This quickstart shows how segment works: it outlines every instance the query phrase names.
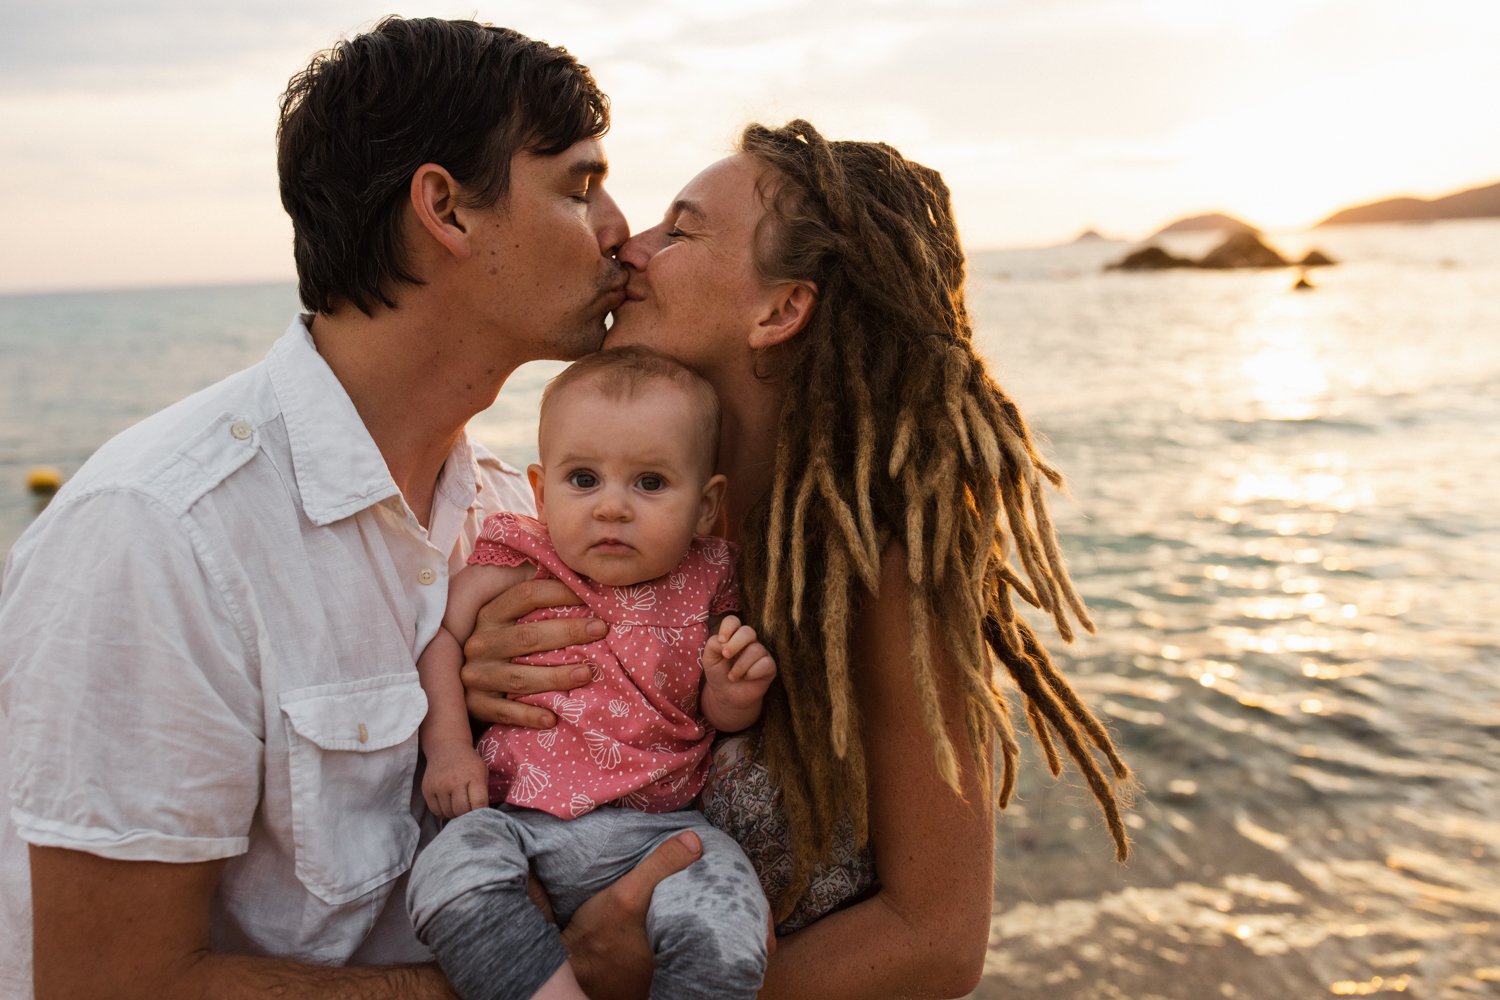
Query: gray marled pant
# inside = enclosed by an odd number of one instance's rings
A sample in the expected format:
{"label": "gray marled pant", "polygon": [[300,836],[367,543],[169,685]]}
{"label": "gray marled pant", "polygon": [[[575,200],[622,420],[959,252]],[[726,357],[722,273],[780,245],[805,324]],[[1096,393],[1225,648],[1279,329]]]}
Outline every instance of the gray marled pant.
{"label": "gray marled pant", "polygon": [[568,821],[543,812],[504,806],[473,811],[451,821],[415,860],[406,902],[419,938],[432,949],[454,989],[466,1000],[523,1000],[533,995],[567,959],[557,927],[548,923],[526,894],[528,861],[549,893],[559,924],[564,925],[584,901],[616,880],[672,835],[691,829],[703,840],[703,856],[687,869],[666,878],[656,887],[648,912],[647,933],[657,961],[650,995],[656,1000],[754,998],[761,985],[767,958],[768,905],[754,870],[735,842],[692,810],[653,814],[625,808],[604,807]]}

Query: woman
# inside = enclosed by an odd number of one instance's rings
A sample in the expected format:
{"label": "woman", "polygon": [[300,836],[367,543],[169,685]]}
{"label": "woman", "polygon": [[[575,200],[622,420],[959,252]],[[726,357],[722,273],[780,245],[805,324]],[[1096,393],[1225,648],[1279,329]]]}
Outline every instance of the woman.
{"label": "woman", "polygon": [[[1018,750],[990,657],[998,659],[1021,690],[1030,725],[1055,774],[1061,769],[1058,740],[1091,785],[1123,860],[1129,849],[1115,794],[1094,753],[1123,781],[1130,775],[1101,725],[1053,667],[1038,639],[1012,608],[1012,594],[1048,611],[1065,640],[1073,635],[1068,615],[1093,628],[1063,565],[1044,502],[1041,480],[1062,481],[1037,453],[1016,407],[989,377],[975,352],[964,297],[964,260],[942,178],[882,144],[826,141],[804,121],[778,129],[750,126],[736,155],[709,167],[684,188],[660,224],[631,238],[618,253],[631,278],[608,343],[645,343],[682,359],[715,385],[724,410],[721,468],[729,477],[726,535],[738,544],[745,609],[781,665],[752,752],[765,765],[790,837],[790,860],[773,876],[774,861],[751,848],[783,932],[845,900],[806,897],[816,865],[849,893],[861,889],[857,848],[869,845],[879,879],[864,896],[777,941],[762,997],[959,996],[975,988],[989,933],[994,845],[993,806],[1009,800]],[[482,661],[537,646],[498,629],[466,650],[479,667],[465,674],[470,686],[500,688]],[[725,784],[748,770],[737,766],[715,794],[743,796]],[[1002,754],[998,789],[991,763],[996,742]],[[773,793],[751,789],[747,794],[769,804]]]}

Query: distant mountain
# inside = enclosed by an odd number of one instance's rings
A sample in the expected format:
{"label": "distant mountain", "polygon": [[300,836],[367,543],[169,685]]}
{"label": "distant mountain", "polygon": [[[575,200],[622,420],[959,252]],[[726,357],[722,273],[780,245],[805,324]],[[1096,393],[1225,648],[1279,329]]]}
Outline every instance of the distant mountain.
{"label": "distant mountain", "polygon": [[1429,200],[1407,197],[1389,199],[1348,208],[1337,212],[1318,223],[1314,228],[1334,225],[1397,222],[1490,217],[1500,217],[1500,182]]}
{"label": "distant mountain", "polygon": [[1183,218],[1173,222],[1155,233],[1147,239],[1154,239],[1163,235],[1182,233],[1215,232],[1230,234],[1245,232],[1259,234],[1260,230],[1243,221],[1221,213],[1212,213]]}

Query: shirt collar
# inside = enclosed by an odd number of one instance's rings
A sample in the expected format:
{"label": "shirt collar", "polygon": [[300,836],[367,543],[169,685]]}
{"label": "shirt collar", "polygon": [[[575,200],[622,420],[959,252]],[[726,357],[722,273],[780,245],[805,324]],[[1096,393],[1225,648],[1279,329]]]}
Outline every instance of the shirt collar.
{"label": "shirt collar", "polygon": [[[321,527],[354,514],[399,493],[382,456],[341,383],[318,352],[308,327],[308,316],[298,316],[271,349],[266,360],[270,378],[287,430],[293,468],[305,515]],[[478,478],[475,455],[466,434],[460,436],[439,477],[438,493],[464,510],[475,502]]]}

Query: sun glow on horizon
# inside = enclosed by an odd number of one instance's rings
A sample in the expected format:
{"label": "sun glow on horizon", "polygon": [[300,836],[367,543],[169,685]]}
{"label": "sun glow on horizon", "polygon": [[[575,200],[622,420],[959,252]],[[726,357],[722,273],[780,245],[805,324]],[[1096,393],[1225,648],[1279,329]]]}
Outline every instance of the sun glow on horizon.
{"label": "sun glow on horizon", "polygon": [[[1181,217],[1220,210],[1272,232],[1303,228],[1342,208],[1403,194],[1432,198],[1500,177],[1500,130],[1490,128],[1474,95],[1500,94],[1500,5],[1434,0],[1418,7],[1381,0],[1269,0],[1252,7],[1180,0],[948,1],[917,12],[892,0],[750,0],[707,8],[681,0],[638,10],[586,0],[563,6],[528,0],[459,9],[442,0],[421,0],[408,16],[478,17],[566,46],[588,64],[614,103],[611,188],[635,225],[649,224],[693,172],[727,152],[744,123],[806,117],[832,138],[880,139],[940,171],[950,186],[966,246],[975,249],[1056,243],[1091,227],[1111,236],[1140,238]],[[143,0],[124,6],[81,0],[78,10],[17,9],[13,30],[0,39],[0,112],[12,126],[0,151],[0,211],[16,236],[0,245],[0,291],[291,277],[290,230],[276,196],[273,139],[279,90],[314,51],[373,23],[368,8],[352,0],[271,0],[255,15],[207,7],[186,24],[169,0]]]}

